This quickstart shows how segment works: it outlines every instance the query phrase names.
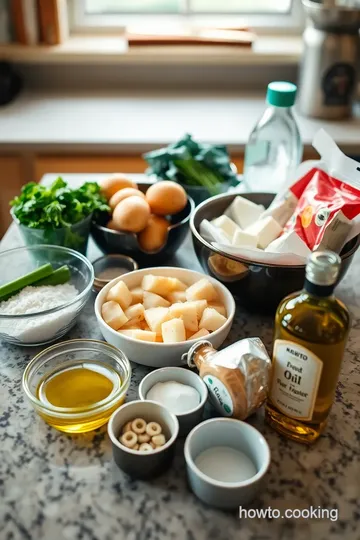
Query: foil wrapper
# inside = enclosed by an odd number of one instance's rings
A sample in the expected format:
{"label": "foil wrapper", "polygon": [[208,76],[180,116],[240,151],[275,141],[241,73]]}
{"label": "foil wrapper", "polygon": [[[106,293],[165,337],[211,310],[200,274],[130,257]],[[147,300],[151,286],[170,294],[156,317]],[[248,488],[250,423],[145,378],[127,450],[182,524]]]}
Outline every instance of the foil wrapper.
{"label": "foil wrapper", "polygon": [[[258,338],[246,338],[235,343],[220,351],[214,349],[214,354],[201,355],[205,347],[213,347],[207,340],[199,341],[193,345],[183,359],[191,367],[197,366],[200,375],[208,387],[211,400],[217,409],[225,416],[229,416],[243,420],[252,414],[265,402],[269,390],[271,371],[271,360],[262,341]],[[218,383],[214,386],[214,377]]]}

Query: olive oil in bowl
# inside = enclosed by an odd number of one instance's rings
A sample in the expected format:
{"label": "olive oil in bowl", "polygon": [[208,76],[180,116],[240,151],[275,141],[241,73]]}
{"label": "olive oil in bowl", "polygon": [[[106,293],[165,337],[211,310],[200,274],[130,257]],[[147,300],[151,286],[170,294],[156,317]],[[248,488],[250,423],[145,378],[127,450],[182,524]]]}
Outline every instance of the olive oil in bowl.
{"label": "olive oil in bowl", "polygon": [[51,346],[38,354],[26,367],[23,377],[23,388],[28,398],[36,411],[48,424],[57,429],[69,433],[79,433],[91,431],[107,423],[112,413],[124,402],[131,377],[131,369],[129,361],[121,351],[105,342],[94,340],[79,339],[71,340]]}

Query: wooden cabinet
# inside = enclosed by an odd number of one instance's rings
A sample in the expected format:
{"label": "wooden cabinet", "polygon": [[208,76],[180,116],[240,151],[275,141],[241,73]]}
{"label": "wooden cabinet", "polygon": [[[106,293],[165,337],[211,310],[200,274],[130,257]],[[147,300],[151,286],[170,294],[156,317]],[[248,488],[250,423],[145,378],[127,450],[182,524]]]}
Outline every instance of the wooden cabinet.
{"label": "wooden cabinet", "polygon": [[117,156],[111,155],[93,155],[85,154],[83,155],[44,155],[35,157],[34,172],[34,177],[35,181],[39,181],[44,174],[51,173],[111,173],[115,172],[134,173],[143,173],[147,166],[146,162],[142,159],[141,155],[121,155]]}
{"label": "wooden cabinet", "polygon": [[9,201],[20,192],[21,187],[23,183],[23,163],[22,158],[14,156],[0,156],[0,185],[1,189],[0,206],[0,239],[6,231],[12,220],[8,210],[10,210]]}

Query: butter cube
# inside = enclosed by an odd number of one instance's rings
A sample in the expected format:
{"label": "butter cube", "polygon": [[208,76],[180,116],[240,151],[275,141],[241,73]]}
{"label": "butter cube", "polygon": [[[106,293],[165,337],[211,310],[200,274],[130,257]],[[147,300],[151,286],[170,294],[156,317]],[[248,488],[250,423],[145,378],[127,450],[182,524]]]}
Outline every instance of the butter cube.
{"label": "butter cube", "polygon": [[184,341],[186,340],[185,326],[183,320],[178,318],[174,318],[162,324],[162,338],[164,343],[174,343]]}
{"label": "butter cube", "polygon": [[232,245],[237,246],[245,246],[257,248],[258,239],[257,235],[253,235],[246,232],[242,230],[238,229],[234,234],[232,238]]}
{"label": "butter cube", "polygon": [[264,207],[262,205],[258,205],[251,201],[240,196],[237,196],[233,201],[228,208],[225,213],[227,215],[239,225],[243,229],[245,229],[251,225],[259,219],[261,215],[264,211]]}
{"label": "butter cube", "polygon": [[130,305],[132,301],[132,295],[127,286],[123,281],[120,281],[111,287],[107,295],[106,301],[115,301],[120,305],[123,310],[127,309]]}
{"label": "butter cube", "polygon": [[186,297],[188,301],[201,300],[205,300],[209,301],[216,300],[218,296],[217,292],[215,288],[210,281],[204,278],[196,282],[192,285],[186,290]]}
{"label": "butter cube", "polygon": [[112,329],[117,330],[126,323],[127,323],[128,319],[120,306],[117,302],[111,300],[104,303],[101,310],[102,316],[104,320]]}
{"label": "butter cube", "polygon": [[252,235],[257,235],[258,239],[258,243],[257,247],[264,249],[274,240],[280,235],[283,229],[274,219],[273,217],[269,216],[258,221],[246,229],[245,233],[246,232]]}
{"label": "butter cube", "polygon": [[193,334],[188,337],[187,336],[187,340],[198,339],[205,337],[208,335],[209,335],[209,331],[204,328],[202,328],[197,332]]}
{"label": "butter cube", "polygon": [[227,319],[215,309],[209,307],[205,309],[199,324],[200,329],[204,328],[209,331],[215,331],[226,323]]}
{"label": "butter cube", "polygon": [[224,233],[222,229],[220,229],[206,219],[203,219],[200,225],[200,234],[206,241],[210,242],[214,241],[226,245],[230,245],[230,239],[228,235]]}
{"label": "butter cube", "polygon": [[181,303],[173,304],[170,308],[170,315],[175,318],[181,318],[184,323],[185,329],[195,332],[198,330],[198,325],[197,310],[195,305],[191,302]]}
{"label": "butter cube", "polygon": [[164,322],[169,320],[169,308],[163,307],[156,307],[145,310],[145,319],[151,331],[155,332],[157,335],[161,335],[161,326]]}
{"label": "butter cube", "polygon": [[168,307],[170,306],[170,302],[165,299],[161,296],[157,294],[146,291],[144,291],[143,300],[143,305],[145,309],[148,309],[154,307]]}
{"label": "butter cube", "polygon": [[124,335],[134,339],[143,340],[141,341],[155,342],[156,340],[156,333],[154,332],[138,329],[130,330],[132,329],[128,330],[120,330],[117,332]]}
{"label": "butter cube", "polygon": [[169,302],[173,304],[173,303],[186,302],[186,295],[185,291],[181,290],[182,291],[174,291],[172,292],[167,295],[167,300],[168,298]]}
{"label": "butter cube", "polygon": [[236,231],[240,230],[239,226],[231,219],[227,216],[223,215],[211,221],[212,225],[213,224],[224,232],[230,240],[231,240],[236,232]]}
{"label": "butter cube", "polygon": [[140,288],[142,287],[137,287],[135,288],[130,290],[130,292],[132,296],[132,304],[134,304],[141,303],[143,300],[143,289]]}
{"label": "butter cube", "polygon": [[132,305],[125,310],[125,314],[129,321],[129,322],[131,321],[134,325],[135,321],[139,322],[144,319],[144,306],[140,303]]}

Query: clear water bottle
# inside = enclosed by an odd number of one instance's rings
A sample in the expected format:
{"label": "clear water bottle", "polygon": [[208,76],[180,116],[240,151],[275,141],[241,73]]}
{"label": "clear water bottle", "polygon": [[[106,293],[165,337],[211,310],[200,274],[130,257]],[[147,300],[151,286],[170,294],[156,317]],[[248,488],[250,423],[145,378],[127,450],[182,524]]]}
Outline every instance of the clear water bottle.
{"label": "clear water bottle", "polygon": [[279,81],[268,84],[266,99],[268,106],[254,128],[245,149],[244,182],[247,190],[257,192],[261,191],[276,193],[282,185],[291,175],[302,159],[303,147],[298,127],[292,111],[295,100],[297,88],[293,83]]}

